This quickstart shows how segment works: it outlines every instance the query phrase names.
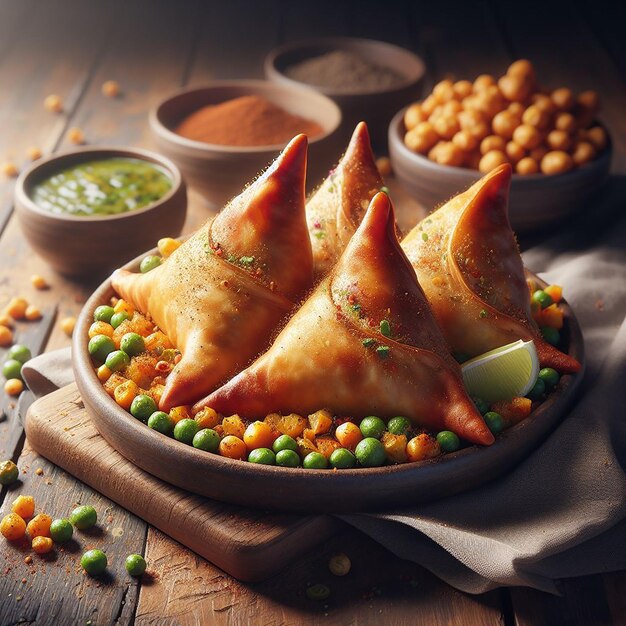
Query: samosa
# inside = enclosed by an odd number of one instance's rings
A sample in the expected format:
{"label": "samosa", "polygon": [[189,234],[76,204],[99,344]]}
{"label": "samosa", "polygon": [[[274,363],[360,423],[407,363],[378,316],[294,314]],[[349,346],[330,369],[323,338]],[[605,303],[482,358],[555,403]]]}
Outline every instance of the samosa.
{"label": "samosa", "polygon": [[436,319],[453,352],[472,357],[520,339],[533,340],[542,366],[551,367],[563,373],[572,373],[580,370],[580,364],[545,341],[531,315],[530,296],[517,243],[508,218],[508,199],[512,168],[506,164],[498,167],[417,224],[402,242],[402,247],[413,266]]}
{"label": "samosa", "polygon": [[329,272],[338,259],[361,222],[369,204],[374,195],[379,192],[384,184],[376,165],[370,144],[369,132],[365,123],[361,121],[356,127],[345,154],[336,167],[306,203],[306,212],[313,252],[315,278],[320,278]]}
{"label": "samosa", "polygon": [[387,418],[403,414],[426,429],[449,430],[472,443],[489,444],[495,439],[463,388],[459,366],[449,354],[445,341],[434,320],[414,273],[397,240],[393,208],[387,195],[379,192],[374,198],[361,224],[335,267],[290,320],[268,351],[245,370],[197,404],[195,408],[208,406],[224,414],[236,413],[247,418],[261,417],[274,412],[307,414],[325,407],[337,415],[347,415],[357,418],[372,414]]}
{"label": "samosa", "polygon": [[312,254],[304,213],[307,140],[303,134],[291,141],[271,167],[240,195],[231,201],[217,216],[206,223],[158,267],[143,275],[118,270],[113,276],[113,288],[125,299],[130,301],[141,311],[149,315],[182,353],[182,359],[169,375],[160,404],[161,409],[195,402],[239,371],[268,345],[272,332],[312,283]]}

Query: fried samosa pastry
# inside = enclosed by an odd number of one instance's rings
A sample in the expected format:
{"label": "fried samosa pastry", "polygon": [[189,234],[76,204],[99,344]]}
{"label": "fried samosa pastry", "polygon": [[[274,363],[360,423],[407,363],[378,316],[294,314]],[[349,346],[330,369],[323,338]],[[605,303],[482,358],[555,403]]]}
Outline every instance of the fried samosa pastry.
{"label": "fried samosa pastry", "polygon": [[182,353],[182,359],[169,375],[160,403],[161,410],[195,402],[240,370],[268,345],[272,331],[292,309],[295,303],[312,284],[312,257],[304,210],[307,139],[303,134],[293,139],[270,168],[240,195],[231,201],[215,218],[210,220],[158,267],[143,275],[117,270],[112,279],[114,289],[124,298],[149,315]]}
{"label": "fried samosa pastry", "polygon": [[315,277],[320,278],[327,274],[335,264],[362,220],[371,200],[384,184],[376,166],[370,143],[369,133],[365,122],[360,122],[355,129],[345,154],[337,166],[330,174],[318,190],[310,198],[306,204],[306,212],[313,252]]}
{"label": "fried samosa pastry", "polygon": [[530,296],[517,243],[508,218],[508,196],[511,177],[510,165],[502,165],[483,177],[466,191],[456,196],[419,223],[402,242],[402,247],[413,266],[436,319],[453,352],[472,357],[520,339],[533,340],[542,366],[552,367],[562,373],[572,373],[581,369],[578,362],[544,341],[531,315]]}
{"label": "fried samosa pastry", "polygon": [[464,390],[459,366],[450,356],[444,339],[437,327],[414,273],[397,240],[393,208],[386,194],[380,192],[374,198],[360,226],[335,267],[286,325],[269,350],[245,370],[197,404],[196,409],[206,405],[224,414],[236,413],[254,419],[274,412],[308,414],[324,407],[336,414],[358,417],[374,414],[383,417],[405,415],[424,427],[435,430],[451,430],[468,441],[483,444],[493,443],[493,436]]}

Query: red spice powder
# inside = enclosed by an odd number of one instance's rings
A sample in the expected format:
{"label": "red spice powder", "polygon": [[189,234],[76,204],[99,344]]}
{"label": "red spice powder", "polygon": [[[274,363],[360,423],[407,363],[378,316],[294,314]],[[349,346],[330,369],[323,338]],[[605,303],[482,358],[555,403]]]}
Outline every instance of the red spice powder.
{"label": "red spice powder", "polygon": [[280,144],[285,143],[301,132],[313,138],[322,133],[323,129],[318,123],[290,113],[262,97],[251,95],[237,98],[215,105],[206,106],[192,113],[183,120],[175,130],[178,134],[189,139],[214,144],[245,147]]}

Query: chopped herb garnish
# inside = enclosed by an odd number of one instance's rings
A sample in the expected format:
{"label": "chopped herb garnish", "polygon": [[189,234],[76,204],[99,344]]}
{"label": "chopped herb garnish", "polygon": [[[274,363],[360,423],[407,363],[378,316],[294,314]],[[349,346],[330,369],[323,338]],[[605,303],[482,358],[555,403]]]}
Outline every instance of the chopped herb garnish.
{"label": "chopped herb garnish", "polygon": [[380,331],[383,336],[387,337],[391,337],[391,329],[389,321],[385,319],[383,319],[380,323]]}
{"label": "chopped herb garnish", "polygon": [[376,341],[372,338],[367,338],[362,340],[362,343],[364,347],[369,348],[375,345]]}
{"label": "chopped herb garnish", "polygon": [[255,256],[244,256],[240,257],[239,262],[243,265],[249,266],[253,264],[255,260]]}
{"label": "chopped herb garnish", "polygon": [[321,231],[314,233],[314,234],[316,238],[321,239],[325,237],[325,233]]}
{"label": "chopped herb garnish", "polygon": [[488,312],[484,309],[482,309],[479,314],[480,319],[481,318],[485,318],[488,317]]}
{"label": "chopped herb garnish", "polygon": [[429,237],[427,233],[426,232],[422,232],[422,240],[424,241],[428,241]]}
{"label": "chopped herb garnish", "polygon": [[333,192],[335,191],[335,187],[334,184],[330,183],[328,187],[328,191],[332,193]]}
{"label": "chopped herb garnish", "polygon": [[355,304],[350,305],[352,310],[358,313],[360,313],[362,306],[361,308],[361,304],[357,303],[353,303]]}
{"label": "chopped herb garnish", "polygon": [[231,263],[236,263],[237,261],[237,257],[234,255],[231,254],[227,256],[227,261]]}
{"label": "chopped herb garnish", "polygon": [[377,346],[376,350],[377,355],[381,358],[386,358],[388,357],[390,352],[390,348],[387,346]]}
{"label": "chopped herb garnish", "polygon": [[384,193],[388,195],[389,195],[389,188],[387,186],[383,186],[380,188],[380,192]]}

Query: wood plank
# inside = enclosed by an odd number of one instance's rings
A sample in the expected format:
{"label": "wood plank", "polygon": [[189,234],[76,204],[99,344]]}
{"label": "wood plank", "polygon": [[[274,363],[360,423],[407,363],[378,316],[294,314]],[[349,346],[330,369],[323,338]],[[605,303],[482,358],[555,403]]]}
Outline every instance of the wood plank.
{"label": "wood plank", "polygon": [[[252,585],[234,581],[209,563],[181,550],[177,544],[163,534],[155,533],[146,553],[154,575],[154,584],[142,587],[135,626],[155,626],[175,624],[183,626],[200,626],[204,624],[238,626],[253,624],[278,624],[282,626],[319,624],[336,625],[352,624],[367,625],[391,624],[395,626],[467,624],[500,626],[503,622],[498,591],[477,597],[466,595],[450,587],[419,566],[393,556],[375,542],[353,529],[345,529],[299,562],[295,563],[279,575],[263,583]],[[329,557],[342,551],[351,558],[352,568],[347,576],[340,578],[333,576],[328,569]],[[326,602],[310,600],[306,595],[307,586],[319,583],[327,585],[332,593]]]}
{"label": "wood plank", "polygon": [[[99,520],[96,527],[89,531],[75,531],[73,540],[64,546],[58,547],[50,555],[40,556],[33,553],[28,543],[15,545],[4,540],[0,542],[0,568],[4,574],[0,577],[0,624],[36,624],[40,626],[58,626],[62,624],[129,624],[138,591],[137,583],[124,570],[124,560],[128,554],[143,552],[145,523],[83,484],[26,447],[19,460],[21,483],[9,491],[2,507],[2,516],[10,510],[10,503],[20,494],[33,495],[35,499],[37,512],[45,512],[54,517],[67,517],[76,504],[92,504],[98,513]],[[106,573],[96,578],[87,577],[80,566],[80,557],[87,550],[94,548],[104,550],[109,563]],[[26,556],[32,556],[32,565],[24,562]],[[36,474],[37,469],[44,471],[41,475]]]}

